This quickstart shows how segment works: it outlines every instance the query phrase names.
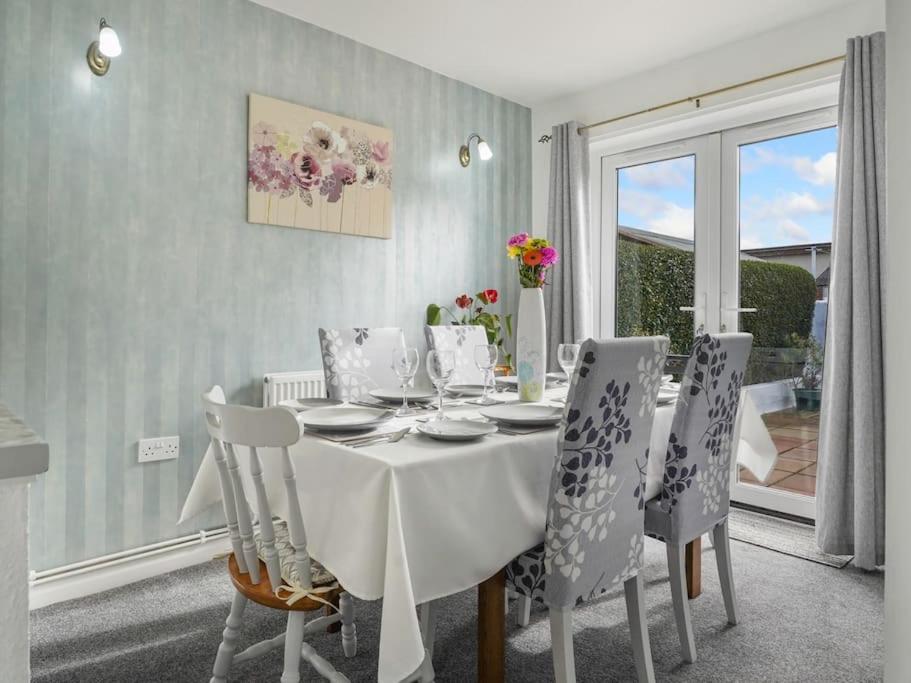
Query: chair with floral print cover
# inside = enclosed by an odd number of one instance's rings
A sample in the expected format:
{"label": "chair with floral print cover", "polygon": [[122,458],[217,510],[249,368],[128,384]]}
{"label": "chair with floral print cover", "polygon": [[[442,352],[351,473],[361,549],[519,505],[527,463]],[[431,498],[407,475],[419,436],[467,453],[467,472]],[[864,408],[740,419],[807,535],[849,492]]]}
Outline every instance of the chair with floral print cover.
{"label": "chair with floral print cover", "polygon": [[327,329],[319,328],[320,346],[328,398],[344,401],[356,401],[369,399],[369,391],[380,388],[386,389],[400,386],[400,381],[393,370],[393,351],[406,347],[402,328],[367,328]]}
{"label": "chair with floral print cover", "polygon": [[455,359],[455,368],[450,385],[483,385],[487,380],[483,371],[479,369],[475,362],[475,348],[480,345],[487,345],[489,341],[484,327],[472,325],[425,325],[424,329],[428,350],[448,350],[453,351]]}
{"label": "chair with floral print cover", "polygon": [[728,531],[729,495],[735,424],[745,370],[752,344],[752,335],[743,333],[703,334],[696,338],[687,363],[675,409],[665,461],[665,469],[661,493],[646,504],[645,521],[646,534],[665,542],[674,608],[683,659],[694,663],[696,654],[687,596],[685,570],[685,546],[711,530],[723,597],[729,624],[737,624],[737,608],[731,566]]}
{"label": "chair with floral print cover", "polygon": [[651,433],[662,370],[669,345],[667,337],[643,337],[600,341],[586,340],[579,351],[580,362],[571,382],[559,436],[557,455],[551,482],[543,542],[519,556],[506,567],[507,588],[549,607],[555,676],[558,683],[575,682],[572,634],[572,607],[582,602],[595,599],[610,590],[624,587],[638,680],[654,681],[654,675],[645,616],[643,589],[639,571],[643,563],[643,529],[645,474]]}

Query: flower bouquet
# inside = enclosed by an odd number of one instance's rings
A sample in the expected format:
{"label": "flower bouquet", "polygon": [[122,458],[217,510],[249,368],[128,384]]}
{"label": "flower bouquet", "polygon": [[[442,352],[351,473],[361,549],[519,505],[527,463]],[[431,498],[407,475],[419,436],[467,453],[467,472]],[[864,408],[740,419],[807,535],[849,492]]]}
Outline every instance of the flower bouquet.
{"label": "flower bouquet", "polygon": [[521,401],[541,401],[543,397],[547,356],[547,341],[543,292],[547,272],[559,261],[559,253],[547,239],[532,237],[523,231],[510,237],[507,243],[507,252],[510,258],[518,260],[518,271],[521,288],[519,303],[516,353],[519,397]]}
{"label": "flower bouquet", "polygon": [[474,298],[463,293],[454,300],[459,313],[455,313],[448,308],[432,303],[428,305],[426,313],[426,325],[442,325],[443,311],[449,315],[452,324],[459,325],[478,325],[484,328],[488,339],[488,343],[497,345],[502,359],[508,367],[512,368],[512,356],[506,351],[505,344],[506,339],[512,335],[512,314],[502,315],[490,311],[485,307],[497,303],[499,296],[498,289],[486,289],[477,293]]}
{"label": "flower bouquet", "polygon": [[518,270],[520,283],[523,288],[542,288],[546,281],[546,272],[559,261],[559,253],[545,238],[530,237],[527,233],[523,232],[511,236],[507,243],[507,253],[511,259],[518,259]]}

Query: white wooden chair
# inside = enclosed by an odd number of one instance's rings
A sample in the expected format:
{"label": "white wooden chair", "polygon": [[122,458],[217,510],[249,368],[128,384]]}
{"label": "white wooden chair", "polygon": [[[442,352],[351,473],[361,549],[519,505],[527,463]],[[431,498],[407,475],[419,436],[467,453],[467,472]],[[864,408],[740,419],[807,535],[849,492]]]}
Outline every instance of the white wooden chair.
{"label": "white wooden chair", "polygon": [[[322,676],[333,683],[349,681],[304,641],[304,637],[340,622],[343,652],[347,658],[355,656],[357,648],[353,601],[331,574],[309,557],[294,467],[287,448],[300,439],[300,428],[294,414],[283,407],[258,408],[226,405],[223,390],[215,385],[202,399],[222,491],[225,516],[233,551],[228,560],[228,571],[236,590],[213,668],[211,683],[224,683],[232,665],[258,657],[278,648],[284,648],[284,667],[281,683],[297,683],[300,679],[300,663],[303,658]],[[245,607],[249,601],[288,612],[287,631],[273,638],[257,643],[235,655]],[[263,478],[263,465],[258,448],[282,449],[280,454],[269,454],[280,458],[288,509],[287,527],[273,521],[272,508]],[[238,446],[249,448],[248,471],[253,489],[259,529],[256,533],[242,477]],[[306,622],[307,614],[337,602],[339,608],[332,613]]]}

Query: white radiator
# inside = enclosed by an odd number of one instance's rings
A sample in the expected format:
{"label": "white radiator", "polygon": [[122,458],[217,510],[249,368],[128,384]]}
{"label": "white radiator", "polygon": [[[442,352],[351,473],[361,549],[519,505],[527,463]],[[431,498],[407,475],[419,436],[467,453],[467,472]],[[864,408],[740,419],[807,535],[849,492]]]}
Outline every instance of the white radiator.
{"label": "white radiator", "polygon": [[312,371],[269,373],[264,376],[263,383],[263,407],[277,405],[279,401],[297,398],[321,398],[326,396],[324,374],[322,370]]}

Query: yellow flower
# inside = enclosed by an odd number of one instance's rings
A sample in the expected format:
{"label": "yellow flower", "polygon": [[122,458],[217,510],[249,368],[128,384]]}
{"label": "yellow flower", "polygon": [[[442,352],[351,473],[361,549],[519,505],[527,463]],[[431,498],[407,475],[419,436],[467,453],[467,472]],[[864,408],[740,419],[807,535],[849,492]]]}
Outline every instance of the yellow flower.
{"label": "yellow flower", "polygon": [[297,150],[291,140],[291,136],[286,132],[275,136],[276,141],[275,146],[277,151],[284,156],[289,157]]}
{"label": "yellow flower", "polygon": [[531,238],[529,241],[527,246],[534,249],[540,249],[549,246],[549,244],[547,240],[543,238]]}
{"label": "yellow flower", "polygon": [[516,246],[512,246],[507,248],[508,255],[510,259],[515,259],[521,252],[521,248]]}

